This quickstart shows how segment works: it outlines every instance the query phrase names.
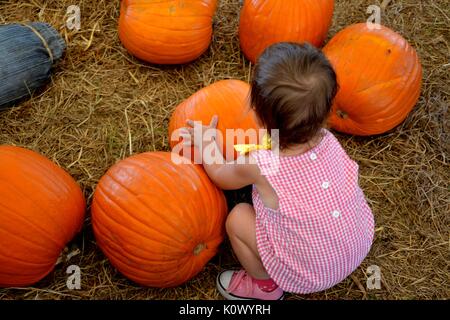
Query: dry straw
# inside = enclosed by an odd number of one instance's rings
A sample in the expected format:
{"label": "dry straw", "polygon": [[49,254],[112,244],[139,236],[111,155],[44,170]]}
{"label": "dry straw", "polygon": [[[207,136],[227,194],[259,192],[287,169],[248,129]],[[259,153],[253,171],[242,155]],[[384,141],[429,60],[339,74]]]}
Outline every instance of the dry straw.
{"label": "dry straw", "polygon": [[[199,89],[220,79],[235,78],[245,80],[249,79],[251,67],[240,52],[237,35],[239,0],[221,0],[214,24],[215,32],[212,46],[202,58],[185,66],[165,67],[149,65],[132,58],[121,45],[117,33],[119,0],[30,0],[26,1],[0,0],[0,23],[39,21],[49,22],[59,30],[68,43],[67,53],[55,70],[51,84],[15,109],[0,113],[0,144],[13,144],[30,148],[44,154],[70,172],[80,183],[90,203],[97,182],[110,166],[133,153],[168,149],[167,136],[168,120],[176,105]],[[418,104],[406,121],[392,132],[377,137],[359,138],[338,134],[338,138],[352,157],[359,162],[361,174],[360,181],[373,209],[377,224],[376,238],[370,255],[353,275],[335,287],[325,292],[306,296],[290,295],[288,299],[419,299],[450,299],[449,180],[449,121],[448,116],[450,81],[449,47],[450,2],[446,0],[403,0],[399,1],[384,1],[383,23],[401,33],[418,50],[424,67],[423,91]],[[110,264],[96,246],[88,214],[83,232],[70,245],[53,273],[32,288],[0,289],[0,299],[218,299],[219,295],[215,289],[215,278],[220,269],[238,266],[226,242],[221,251],[194,280],[177,288],[169,289],[142,288],[123,278]],[[367,20],[366,9],[374,0],[337,0],[331,36],[347,25]],[[81,31],[75,32],[64,28],[66,8],[75,3],[81,6]],[[82,290],[68,290],[66,268],[72,264],[80,265],[82,273]],[[369,265],[379,265],[382,273],[382,289],[367,290],[366,271]],[[230,203],[248,198],[247,190],[229,194]]]}

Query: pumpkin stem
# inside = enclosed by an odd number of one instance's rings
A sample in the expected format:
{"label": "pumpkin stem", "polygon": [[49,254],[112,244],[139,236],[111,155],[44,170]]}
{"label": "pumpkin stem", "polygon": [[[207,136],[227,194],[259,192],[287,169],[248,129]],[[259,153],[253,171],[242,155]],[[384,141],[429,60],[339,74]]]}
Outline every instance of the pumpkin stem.
{"label": "pumpkin stem", "polygon": [[193,252],[195,256],[197,256],[206,248],[206,244],[202,243],[198,244],[194,249]]}
{"label": "pumpkin stem", "polygon": [[336,112],[337,116],[343,119],[347,119],[348,118],[348,114],[345,112],[341,110],[337,110]]}

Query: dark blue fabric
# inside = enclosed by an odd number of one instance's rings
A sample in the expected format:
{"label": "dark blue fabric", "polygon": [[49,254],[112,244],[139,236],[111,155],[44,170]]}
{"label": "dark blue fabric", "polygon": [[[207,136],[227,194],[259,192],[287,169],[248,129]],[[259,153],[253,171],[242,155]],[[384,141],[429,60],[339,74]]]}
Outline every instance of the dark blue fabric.
{"label": "dark blue fabric", "polygon": [[34,22],[28,24],[42,36],[52,53],[53,61],[50,57],[48,50],[37,34],[30,28],[21,24],[0,25],[0,110],[12,106],[21,100],[31,95],[33,91],[43,86],[49,81],[53,64],[57,62],[62,56],[66,46],[64,41],[55,29],[46,23]]}

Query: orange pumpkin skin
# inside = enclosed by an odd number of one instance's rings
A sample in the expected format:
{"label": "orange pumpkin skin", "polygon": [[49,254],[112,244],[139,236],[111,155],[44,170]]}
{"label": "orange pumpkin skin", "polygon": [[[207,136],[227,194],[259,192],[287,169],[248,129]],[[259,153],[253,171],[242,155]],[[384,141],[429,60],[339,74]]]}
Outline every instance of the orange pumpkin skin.
{"label": "orange pumpkin skin", "polygon": [[0,146],[0,287],[20,287],[32,285],[43,278],[52,271],[61,252],[68,243],[82,227],[85,214],[85,202],[81,189],[70,175],[48,159],[30,150],[11,146]]}
{"label": "orange pumpkin skin", "polygon": [[336,97],[329,122],[334,129],[345,133],[363,136],[373,135],[385,133],[403,122],[416,103],[420,95],[422,78],[422,67],[416,52],[403,37],[384,26],[371,30],[366,23],[360,23],[346,28],[340,32],[325,46],[324,51],[336,71],[340,88]]}
{"label": "orange pumpkin skin", "polygon": [[181,64],[190,62],[200,57],[209,47],[213,34],[212,23],[218,0],[161,0],[157,1],[141,0],[122,0],[119,21],[119,37],[122,43],[129,52],[138,58],[154,64]]}
{"label": "orange pumpkin skin", "polygon": [[123,275],[141,285],[161,288],[178,286],[195,276],[216,253],[219,245],[224,240],[224,227],[227,210],[227,205],[223,192],[212,183],[201,166],[190,164],[175,164],[170,158],[181,160],[180,156],[165,152],[149,152],[130,157],[117,163],[102,177],[95,191],[92,206],[92,222],[97,243],[111,262]]}
{"label": "orange pumpkin skin", "polygon": [[[240,143],[258,143],[259,134],[256,138],[256,141],[249,135],[244,134],[247,130],[252,129],[256,130],[259,128],[257,124],[255,112],[250,108],[249,102],[250,86],[248,83],[238,80],[222,80],[202,89],[194,94],[179,105],[177,107],[171,117],[169,124],[169,137],[170,145],[172,149],[181,141],[174,132],[178,129],[186,126],[186,120],[200,121],[205,125],[209,125],[213,116],[218,114],[219,120],[217,128],[220,130],[223,140],[218,138],[218,142],[222,147],[222,152],[227,161],[236,159],[237,154],[234,150],[234,145]],[[241,129],[242,134],[236,133],[233,139],[226,139],[227,129]],[[183,151],[179,153],[183,155]]]}
{"label": "orange pumpkin skin", "polygon": [[260,54],[268,47],[273,44],[279,42],[295,42],[299,43],[308,42],[318,47],[322,45],[326,37],[331,24],[334,10],[334,0],[245,0],[241,11],[239,31],[240,44],[245,56],[252,62],[255,63]]}

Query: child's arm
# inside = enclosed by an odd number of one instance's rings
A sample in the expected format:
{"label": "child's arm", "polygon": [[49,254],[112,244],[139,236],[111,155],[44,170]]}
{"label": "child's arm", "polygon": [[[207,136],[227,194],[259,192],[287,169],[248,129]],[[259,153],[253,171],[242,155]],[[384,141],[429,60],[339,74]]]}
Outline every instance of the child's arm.
{"label": "child's arm", "polygon": [[[241,188],[255,183],[260,175],[260,171],[258,167],[250,157],[246,157],[233,162],[226,162],[218,145],[212,134],[208,135],[202,134],[200,137],[193,135],[200,131],[195,128],[196,124],[192,121],[188,120],[187,124],[192,128],[185,128],[189,133],[189,139],[194,146],[204,151],[203,158],[203,165],[205,170],[212,181],[220,188],[226,190],[240,189]],[[203,134],[206,130],[216,130],[218,119],[216,115],[209,126],[203,126],[202,130]],[[203,138],[210,135],[211,139],[206,140]]]}
{"label": "child's arm", "polygon": [[204,144],[204,148],[212,144],[215,149],[215,154],[220,154],[221,159],[216,159],[221,161],[211,163],[205,162],[203,164],[205,170],[212,181],[220,188],[226,190],[233,190],[242,188],[255,183],[259,174],[259,169],[257,165],[251,162],[249,157],[246,156],[245,159],[240,159],[239,161],[229,162],[225,162],[216,141],[214,140]]}

